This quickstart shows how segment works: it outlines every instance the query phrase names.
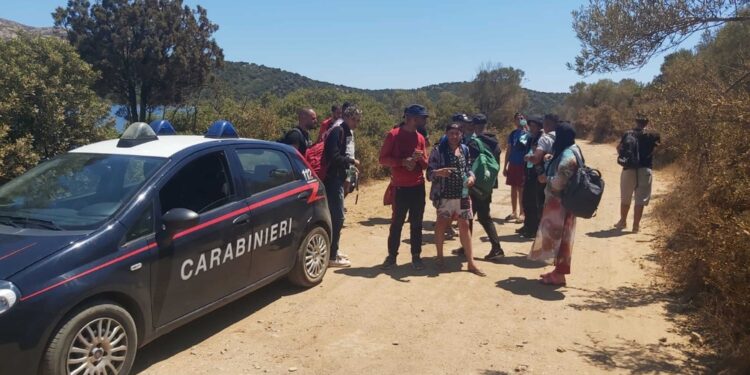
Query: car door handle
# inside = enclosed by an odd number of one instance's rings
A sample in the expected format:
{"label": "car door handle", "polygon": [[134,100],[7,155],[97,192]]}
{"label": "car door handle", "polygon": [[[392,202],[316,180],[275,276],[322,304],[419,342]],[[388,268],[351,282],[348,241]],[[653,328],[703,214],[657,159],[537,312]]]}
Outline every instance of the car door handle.
{"label": "car door handle", "polygon": [[310,197],[311,193],[310,191],[304,191],[306,192],[302,192],[297,195],[297,199],[302,200],[306,200]]}
{"label": "car door handle", "polygon": [[242,214],[234,219],[232,223],[236,225],[245,224],[249,222],[251,220],[250,219],[249,215],[246,214]]}

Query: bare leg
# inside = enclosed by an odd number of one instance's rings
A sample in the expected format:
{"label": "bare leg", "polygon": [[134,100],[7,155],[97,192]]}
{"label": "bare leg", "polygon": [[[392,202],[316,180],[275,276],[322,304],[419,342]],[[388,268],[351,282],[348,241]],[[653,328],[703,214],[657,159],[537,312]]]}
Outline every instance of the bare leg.
{"label": "bare leg", "polygon": [[485,275],[477,266],[473,258],[471,237],[471,233],[469,229],[469,225],[468,220],[459,219],[459,230],[461,242],[464,249],[467,262],[467,267],[469,271],[481,276]]}
{"label": "bare leg", "polygon": [[635,205],[634,209],[634,213],[633,232],[638,232],[639,230],[640,223],[644,209],[644,206],[640,205]]}
{"label": "bare leg", "polygon": [[512,215],[517,218],[517,212],[518,198],[517,200],[518,194],[518,187],[514,186],[511,186],[511,195],[512,211]]}
{"label": "bare leg", "polygon": [[441,265],[443,260],[443,249],[445,233],[446,229],[450,224],[450,219],[438,217],[436,223],[435,238],[435,242],[436,250],[437,254],[438,264]]}
{"label": "bare leg", "polygon": [[630,206],[629,204],[621,204],[620,220],[616,225],[615,223],[615,228],[620,229],[626,228],[626,220],[629,212]]}
{"label": "bare leg", "polygon": [[522,204],[523,196],[523,190],[524,190],[523,186],[520,186],[516,189],[518,189],[517,197],[519,208],[520,206],[520,210],[519,218],[523,218],[525,214],[524,209],[523,202]]}

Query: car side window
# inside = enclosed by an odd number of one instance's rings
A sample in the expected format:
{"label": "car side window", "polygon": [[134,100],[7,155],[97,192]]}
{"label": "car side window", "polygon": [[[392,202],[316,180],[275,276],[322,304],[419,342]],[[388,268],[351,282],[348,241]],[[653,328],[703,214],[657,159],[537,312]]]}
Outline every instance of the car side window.
{"label": "car side window", "polygon": [[237,154],[242,166],[243,178],[242,178],[246,191],[250,195],[265,191],[284,184],[291,182],[295,180],[295,174],[289,159],[285,153],[272,149],[257,148],[253,149],[238,149]]}
{"label": "car side window", "polygon": [[160,191],[161,215],[174,208],[185,208],[198,213],[202,213],[221,206],[229,202],[234,195],[232,180],[226,158],[223,152],[214,152],[197,158],[186,165],[165,184]]}
{"label": "car side window", "polygon": [[150,203],[147,208],[142,212],[139,218],[125,236],[123,243],[127,243],[129,242],[154,233],[154,225],[153,208]]}

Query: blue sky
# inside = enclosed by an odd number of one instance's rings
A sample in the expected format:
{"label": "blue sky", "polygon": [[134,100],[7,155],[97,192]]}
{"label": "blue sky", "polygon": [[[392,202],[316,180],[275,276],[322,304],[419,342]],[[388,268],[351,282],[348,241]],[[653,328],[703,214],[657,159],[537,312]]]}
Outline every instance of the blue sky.
{"label": "blue sky", "polygon": [[[467,0],[460,2],[413,0],[348,1],[336,0],[305,1],[299,0],[252,1],[229,0],[187,0],[186,4],[193,6],[199,4],[208,9],[209,18],[221,27],[215,36],[227,60],[252,62],[295,72],[318,80],[367,89],[396,88],[414,88],[436,83],[472,80],[482,63],[493,62],[520,69],[525,72],[524,87],[540,91],[565,92],[577,81],[592,82],[602,78],[614,79],[633,78],[643,82],[650,81],[659,71],[663,56],[658,56],[641,70],[622,73],[581,77],[566,68],[565,63],[573,61],[579,50],[579,43],[572,29],[571,11],[580,7],[585,1],[535,0],[531,1]],[[48,26],[52,24],[51,12],[58,6],[65,6],[65,0],[1,1],[5,5],[1,17],[32,26]],[[689,48],[699,41],[696,34],[681,47]]]}

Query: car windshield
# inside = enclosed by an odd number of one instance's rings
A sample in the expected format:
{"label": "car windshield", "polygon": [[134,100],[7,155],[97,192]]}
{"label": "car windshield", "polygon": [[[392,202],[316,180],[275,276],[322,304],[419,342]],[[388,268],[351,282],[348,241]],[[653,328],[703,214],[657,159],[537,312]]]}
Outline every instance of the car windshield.
{"label": "car windshield", "polygon": [[138,191],[147,179],[153,175],[167,159],[161,158],[120,155],[69,153],[43,163],[0,187],[0,225],[53,230],[90,230],[98,227],[111,216]]}

